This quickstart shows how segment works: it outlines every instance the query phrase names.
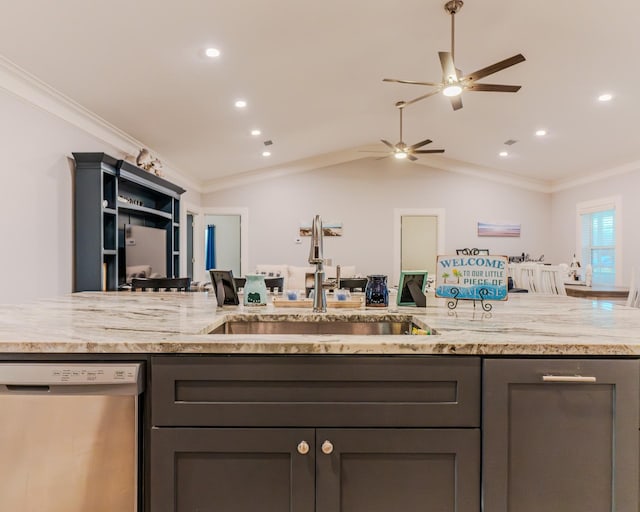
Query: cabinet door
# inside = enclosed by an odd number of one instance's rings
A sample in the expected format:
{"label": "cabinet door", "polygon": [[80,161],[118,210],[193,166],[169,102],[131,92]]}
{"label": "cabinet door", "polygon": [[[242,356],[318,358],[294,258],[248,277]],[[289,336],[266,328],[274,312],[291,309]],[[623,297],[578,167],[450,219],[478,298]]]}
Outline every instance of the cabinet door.
{"label": "cabinet door", "polygon": [[[150,497],[150,510],[154,512],[256,512],[314,512],[314,431],[310,429],[193,429],[184,428],[163,429],[153,428],[151,432]],[[308,453],[299,453],[298,446],[303,440],[309,445]]]}
{"label": "cabinet door", "polygon": [[544,510],[571,512],[597,511],[638,512],[638,435],[639,381],[638,360],[485,360],[484,373],[483,457],[483,497],[485,510],[492,512],[537,512]]}
{"label": "cabinet door", "polygon": [[480,505],[480,430],[475,429],[318,429],[316,433],[316,512],[421,512],[430,511],[447,512],[479,512]]}

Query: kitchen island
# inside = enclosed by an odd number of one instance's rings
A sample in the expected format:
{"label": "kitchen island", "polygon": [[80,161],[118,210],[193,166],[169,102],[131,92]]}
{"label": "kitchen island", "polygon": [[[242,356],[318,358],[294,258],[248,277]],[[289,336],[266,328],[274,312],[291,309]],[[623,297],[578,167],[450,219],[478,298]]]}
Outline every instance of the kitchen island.
{"label": "kitchen island", "polygon": [[[0,313],[0,360],[108,360],[116,358],[143,362],[149,371],[144,398],[141,508],[146,512],[183,512],[193,510],[324,512],[371,512],[440,510],[448,512],[531,512],[539,510],[637,512],[639,503],[640,353],[640,309],[569,297],[519,294],[494,304],[491,313],[463,302],[452,312],[444,302],[429,296],[427,308],[400,308],[396,314],[377,309],[337,310],[315,315],[309,310],[237,307],[217,309],[214,298],[205,293],[100,293],[86,292],[23,306],[5,306]],[[380,320],[401,316],[431,335],[210,334],[229,320],[244,316],[256,321],[290,319],[307,322]]]}

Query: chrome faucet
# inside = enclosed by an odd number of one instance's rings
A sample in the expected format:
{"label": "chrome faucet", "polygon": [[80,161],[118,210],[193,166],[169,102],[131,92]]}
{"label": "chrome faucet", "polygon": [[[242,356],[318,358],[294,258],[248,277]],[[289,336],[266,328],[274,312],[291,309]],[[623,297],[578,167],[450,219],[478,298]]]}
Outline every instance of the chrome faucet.
{"label": "chrome faucet", "polygon": [[339,288],[340,280],[340,265],[336,269],[336,280],[325,280],[323,250],[323,231],[322,222],[320,215],[316,215],[313,220],[311,232],[311,239],[310,252],[308,262],[315,265],[314,278],[314,289],[313,312],[326,312],[326,298],[324,292],[324,288]]}

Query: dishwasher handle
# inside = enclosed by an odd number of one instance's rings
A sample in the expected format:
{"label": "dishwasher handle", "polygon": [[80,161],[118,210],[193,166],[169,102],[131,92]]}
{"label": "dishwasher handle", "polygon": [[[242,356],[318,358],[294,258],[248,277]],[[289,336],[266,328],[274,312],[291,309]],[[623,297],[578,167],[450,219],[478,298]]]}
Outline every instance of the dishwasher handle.
{"label": "dishwasher handle", "polygon": [[105,384],[93,385],[68,385],[34,384],[0,384],[0,395],[49,395],[91,395],[95,396],[114,395],[139,395],[142,391],[142,382],[135,384],[123,384],[109,385]]}
{"label": "dishwasher handle", "polygon": [[40,394],[48,394],[50,390],[51,386],[47,385],[26,385],[8,384],[3,387],[6,388],[6,392],[17,393]]}

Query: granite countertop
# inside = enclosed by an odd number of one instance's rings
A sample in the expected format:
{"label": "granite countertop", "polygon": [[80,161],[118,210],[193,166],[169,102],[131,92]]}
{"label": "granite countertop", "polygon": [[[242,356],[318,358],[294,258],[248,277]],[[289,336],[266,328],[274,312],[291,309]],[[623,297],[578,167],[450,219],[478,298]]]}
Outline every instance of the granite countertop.
{"label": "granite countertop", "polygon": [[[208,335],[231,315],[244,314],[294,317],[308,321],[318,321],[310,310],[268,307],[256,308],[231,307],[217,310],[215,298],[207,293],[100,292],[84,292],[24,305],[3,305],[0,309],[0,353],[252,353],[275,354],[462,354],[513,355],[640,355],[640,310],[602,301],[537,294],[513,294],[508,301],[492,302],[493,310],[489,314],[471,303],[461,302],[455,312],[447,309],[445,301],[429,295],[426,308],[398,308],[399,313],[411,315],[417,325],[433,330],[436,334],[429,336],[383,335]],[[346,317],[388,315],[387,309],[337,309],[328,311],[329,319],[341,320]]]}

